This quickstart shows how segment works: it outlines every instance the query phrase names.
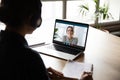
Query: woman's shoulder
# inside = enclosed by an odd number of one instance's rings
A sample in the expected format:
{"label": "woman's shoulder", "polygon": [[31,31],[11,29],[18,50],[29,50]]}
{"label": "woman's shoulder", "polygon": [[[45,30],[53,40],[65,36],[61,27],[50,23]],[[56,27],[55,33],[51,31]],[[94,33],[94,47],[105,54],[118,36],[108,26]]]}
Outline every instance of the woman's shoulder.
{"label": "woman's shoulder", "polygon": [[26,48],[25,49],[25,55],[26,55],[30,57],[40,57],[39,53],[36,51],[28,47]]}

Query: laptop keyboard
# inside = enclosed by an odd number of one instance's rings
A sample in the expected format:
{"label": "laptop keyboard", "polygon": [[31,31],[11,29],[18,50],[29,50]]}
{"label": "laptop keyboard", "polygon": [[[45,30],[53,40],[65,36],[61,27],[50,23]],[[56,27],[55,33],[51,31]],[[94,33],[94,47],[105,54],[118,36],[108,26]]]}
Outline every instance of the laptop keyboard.
{"label": "laptop keyboard", "polygon": [[48,46],[49,49],[52,49],[64,52],[75,55],[79,53],[81,51],[79,50],[78,50],[71,48],[66,47],[55,44]]}

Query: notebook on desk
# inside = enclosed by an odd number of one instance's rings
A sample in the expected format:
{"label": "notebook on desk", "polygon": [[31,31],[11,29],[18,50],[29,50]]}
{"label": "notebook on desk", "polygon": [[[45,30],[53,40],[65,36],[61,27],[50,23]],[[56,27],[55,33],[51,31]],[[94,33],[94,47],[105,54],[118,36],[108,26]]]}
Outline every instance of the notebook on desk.
{"label": "notebook on desk", "polygon": [[[80,62],[72,61],[67,61],[62,71],[63,74],[65,78],[69,78],[73,78],[77,80],[81,80],[82,76],[83,73],[86,72],[90,72],[92,76],[93,72],[93,64],[89,63]],[[66,80],[67,79],[65,79],[65,80]]]}
{"label": "notebook on desk", "polygon": [[68,60],[73,60],[77,57],[82,53],[84,53],[86,45],[87,38],[89,26],[88,24],[75,22],[71,21],[65,20],[56,19],[55,22],[54,30],[53,35],[52,43],[44,45],[44,46],[32,48],[36,50],[37,50],[37,51],[45,54],[48,55],[63,59]]}

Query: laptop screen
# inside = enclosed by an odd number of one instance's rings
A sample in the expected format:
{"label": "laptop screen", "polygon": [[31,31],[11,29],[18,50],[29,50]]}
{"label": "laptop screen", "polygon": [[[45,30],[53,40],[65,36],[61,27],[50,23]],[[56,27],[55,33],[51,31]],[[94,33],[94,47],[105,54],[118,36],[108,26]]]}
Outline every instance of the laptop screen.
{"label": "laptop screen", "polygon": [[54,32],[53,39],[53,43],[55,43],[66,46],[81,49],[79,48],[84,49],[85,49],[87,38],[88,31],[89,25],[84,23],[72,22],[73,21],[62,20],[56,19],[55,23]]}

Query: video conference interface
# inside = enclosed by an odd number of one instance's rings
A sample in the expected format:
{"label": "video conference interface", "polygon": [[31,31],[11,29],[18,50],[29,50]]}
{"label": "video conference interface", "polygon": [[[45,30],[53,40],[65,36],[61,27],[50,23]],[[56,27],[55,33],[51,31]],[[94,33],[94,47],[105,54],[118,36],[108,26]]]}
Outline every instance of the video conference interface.
{"label": "video conference interface", "polygon": [[65,21],[58,21],[60,20],[56,21],[54,31],[54,36],[53,34],[54,41],[57,41],[63,44],[71,46],[84,47],[85,45],[87,34],[88,29],[88,25],[80,23]]}

